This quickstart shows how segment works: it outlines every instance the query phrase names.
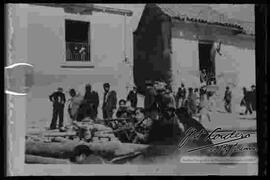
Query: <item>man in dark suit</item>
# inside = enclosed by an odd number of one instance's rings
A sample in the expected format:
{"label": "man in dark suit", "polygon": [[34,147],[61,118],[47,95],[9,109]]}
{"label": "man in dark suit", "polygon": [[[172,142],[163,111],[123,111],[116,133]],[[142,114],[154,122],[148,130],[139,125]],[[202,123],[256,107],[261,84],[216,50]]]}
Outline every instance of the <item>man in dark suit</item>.
{"label": "man in dark suit", "polygon": [[65,96],[65,94],[63,92],[63,88],[59,87],[56,92],[52,93],[49,97],[49,99],[52,103],[53,101],[53,111],[52,120],[50,125],[50,129],[56,129],[56,123],[58,116],[59,118],[59,125],[58,127],[61,131],[63,128],[63,123],[64,113],[63,113],[65,101],[66,101]]}
{"label": "man in dark suit", "polygon": [[96,119],[98,111],[97,110],[97,109],[99,105],[99,97],[97,92],[93,91],[91,85],[89,84],[87,84],[85,88],[84,102],[86,106],[86,110],[85,115],[91,118],[92,119]]}
{"label": "man in dark suit", "polygon": [[136,108],[137,106],[137,100],[138,102],[137,95],[137,88],[134,86],[132,91],[130,91],[127,97],[127,101],[130,101],[131,105],[132,108]]}
{"label": "man in dark suit", "polygon": [[110,85],[109,83],[105,83],[103,86],[104,90],[103,105],[102,104],[103,118],[105,119],[112,118],[113,115],[115,110],[116,110],[117,99],[117,95],[115,91],[114,90],[110,91]]}

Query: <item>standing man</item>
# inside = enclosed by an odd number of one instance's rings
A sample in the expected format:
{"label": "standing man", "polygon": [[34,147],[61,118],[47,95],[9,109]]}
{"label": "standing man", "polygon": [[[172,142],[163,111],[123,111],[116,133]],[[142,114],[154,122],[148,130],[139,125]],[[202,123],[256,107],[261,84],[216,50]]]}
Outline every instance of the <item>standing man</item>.
{"label": "standing man", "polygon": [[224,103],[225,110],[229,113],[233,112],[231,110],[231,106],[232,92],[231,92],[229,87],[227,85],[224,97],[225,105]]}
{"label": "standing man", "polygon": [[138,102],[137,93],[137,88],[134,86],[132,91],[130,91],[127,97],[127,101],[130,101],[132,109],[133,108],[137,108],[137,100]]}
{"label": "standing man", "polygon": [[179,87],[176,97],[176,104],[177,108],[179,108],[183,106],[184,104],[184,102],[186,98],[186,89],[183,83],[181,83],[181,87]]}
{"label": "standing man", "polygon": [[252,96],[251,94],[252,97],[251,98],[252,108],[255,112],[256,110],[256,87],[257,86],[253,85],[251,87],[251,92]]}
{"label": "standing man", "polygon": [[65,98],[65,94],[63,92],[63,88],[59,87],[56,92],[52,93],[49,97],[49,99],[52,103],[53,101],[53,111],[52,120],[50,125],[50,129],[56,129],[56,123],[58,116],[59,118],[59,123],[58,127],[61,132],[63,129],[63,123],[64,113],[63,115],[64,109],[64,105],[66,100]]}
{"label": "standing man", "polygon": [[105,83],[103,86],[104,90],[103,105],[102,104],[103,118],[105,119],[112,118],[113,115],[115,110],[116,110],[117,99],[117,95],[115,91],[114,90],[110,91],[110,85],[109,83]]}
{"label": "standing man", "polygon": [[95,120],[97,116],[98,111],[97,110],[97,109],[99,105],[99,97],[97,92],[93,91],[92,92],[92,88],[90,84],[87,84],[85,87],[85,93],[84,100],[86,107],[86,116],[90,117],[90,118]]}

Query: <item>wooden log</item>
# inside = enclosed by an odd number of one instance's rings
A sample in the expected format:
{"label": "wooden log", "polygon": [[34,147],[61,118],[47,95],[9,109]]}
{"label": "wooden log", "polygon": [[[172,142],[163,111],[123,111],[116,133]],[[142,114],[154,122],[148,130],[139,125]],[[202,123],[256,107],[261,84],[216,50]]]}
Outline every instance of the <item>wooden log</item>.
{"label": "wooden log", "polygon": [[83,143],[79,142],[81,141],[76,141],[66,140],[68,141],[60,142],[53,142],[47,143],[43,142],[27,141],[26,142],[25,153],[28,154],[42,156],[48,157],[63,158],[69,158],[73,155],[73,151],[75,147]]}
{"label": "wooden log", "polygon": [[70,164],[70,161],[65,159],[50,158],[46,157],[31,155],[27,155],[26,153],[25,158],[25,163],[34,164]]}
{"label": "wooden log", "polygon": [[48,137],[64,137],[75,136],[78,134],[75,132],[47,132],[49,133],[44,133],[43,136]]}
{"label": "wooden log", "polygon": [[78,141],[66,140],[68,141],[58,143],[56,142],[46,143],[42,142],[26,141],[26,149],[25,153],[27,154],[43,156],[48,157],[63,158],[63,159],[72,157],[73,155],[74,148],[82,144],[88,146],[90,150],[94,152],[94,153],[103,157],[112,158],[118,156],[127,154],[140,151],[141,151],[149,146],[147,145],[135,144],[123,143],[115,141],[105,142],[97,142],[87,143],[79,141]]}

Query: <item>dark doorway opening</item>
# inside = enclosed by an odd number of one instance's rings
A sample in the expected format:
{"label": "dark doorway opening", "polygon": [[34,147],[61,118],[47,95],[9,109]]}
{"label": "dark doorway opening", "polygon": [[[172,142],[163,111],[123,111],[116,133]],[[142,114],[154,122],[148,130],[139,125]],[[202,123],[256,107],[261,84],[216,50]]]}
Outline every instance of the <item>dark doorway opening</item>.
{"label": "dark doorway opening", "polygon": [[[210,41],[199,41],[199,67],[200,73],[201,71],[201,76],[205,76],[206,77],[201,77],[201,84],[204,80],[208,85],[211,84],[216,84],[215,71],[215,51],[213,51],[213,48],[214,42]],[[203,73],[204,71],[206,75],[202,75]]]}

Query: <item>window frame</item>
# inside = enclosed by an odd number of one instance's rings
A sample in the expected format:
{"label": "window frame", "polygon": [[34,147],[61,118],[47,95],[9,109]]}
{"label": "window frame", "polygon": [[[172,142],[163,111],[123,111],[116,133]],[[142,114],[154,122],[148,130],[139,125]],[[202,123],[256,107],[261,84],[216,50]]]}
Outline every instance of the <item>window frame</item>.
{"label": "window frame", "polygon": [[[63,53],[63,60],[61,64],[61,68],[93,68],[94,66],[92,51],[92,41],[91,41],[93,36],[92,33],[93,33],[92,30],[91,26],[92,18],[88,15],[66,14],[65,12],[65,15],[62,22],[63,22]],[[76,21],[80,21],[89,23],[88,42],[89,46],[90,60],[88,61],[67,61],[66,42],[66,26],[65,24],[66,20]]]}

